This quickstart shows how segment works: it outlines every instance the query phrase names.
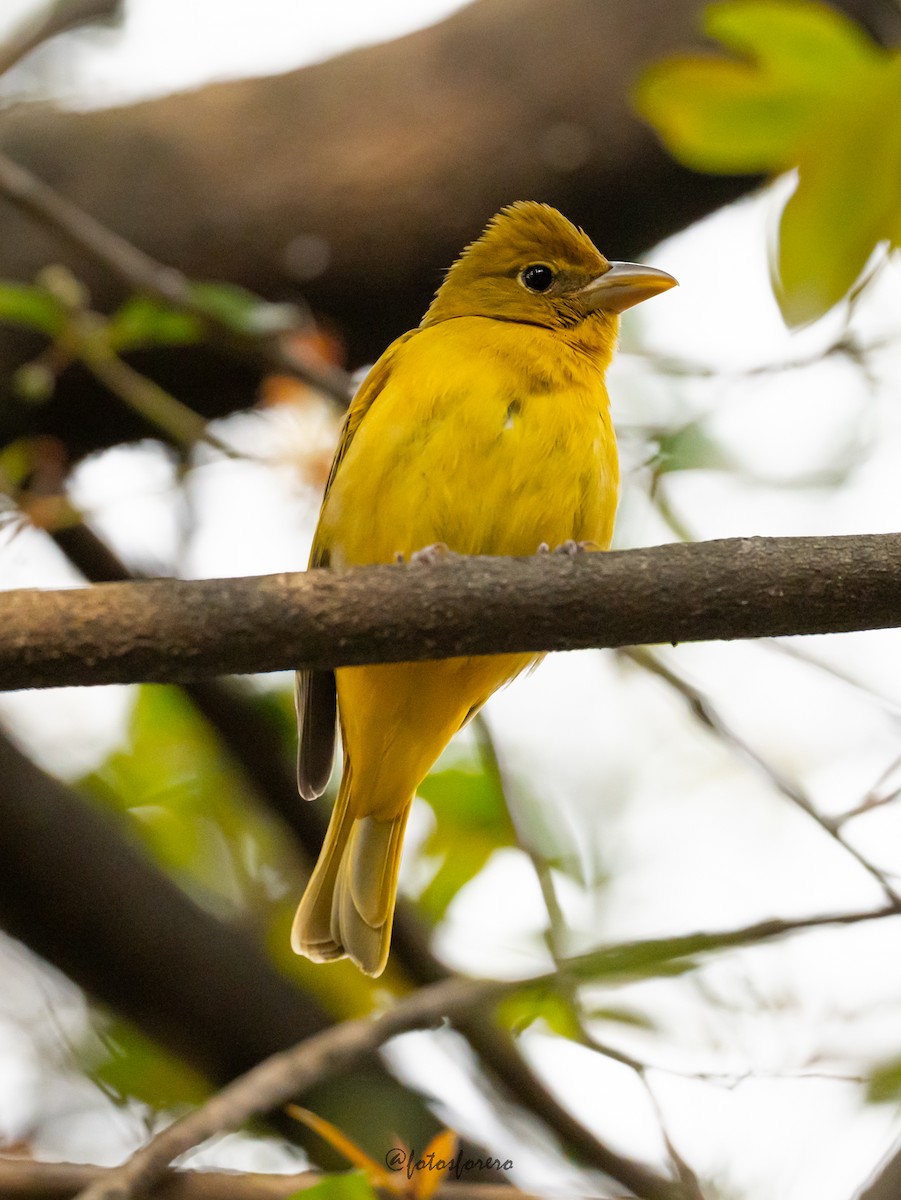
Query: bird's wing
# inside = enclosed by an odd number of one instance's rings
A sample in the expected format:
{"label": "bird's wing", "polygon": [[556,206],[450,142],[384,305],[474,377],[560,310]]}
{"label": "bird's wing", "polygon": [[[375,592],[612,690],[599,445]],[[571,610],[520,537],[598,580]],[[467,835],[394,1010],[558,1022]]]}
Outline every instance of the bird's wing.
{"label": "bird's wing", "polygon": [[[330,670],[301,670],[296,673],[295,696],[298,724],[298,747],[297,778],[300,794],[306,799],[315,799],[325,790],[331,774],[334,756],[337,712],[336,686],[334,672]],[[402,335],[384,353],[369,372],[351,404],[345,419],[326,485],[320,515],[326,503],[333,481],[362,421],[385,387],[390,377],[393,361],[400,346],[415,334],[415,330]],[[322,538],[321,518],[314,537],[309,564],[310,569],[326,567],[330,564],[330,549]]]}

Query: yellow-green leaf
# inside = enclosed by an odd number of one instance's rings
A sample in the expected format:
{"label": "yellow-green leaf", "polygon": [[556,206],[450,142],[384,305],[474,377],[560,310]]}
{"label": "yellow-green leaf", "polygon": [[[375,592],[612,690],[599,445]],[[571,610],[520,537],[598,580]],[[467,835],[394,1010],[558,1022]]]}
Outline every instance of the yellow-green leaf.
{"label": "yellow-green leaf", "polygon": [[378,1200],[376,1193],[364,1175],[358,1172],[324,1175],[317,1183],[294,1194],[287,1200]]}
{"label": "yellow-green leaf", "polygon": [[756,60],[771,77],[817,85],[832,90],[848,74],[881,62],[886,53],[859,25],[830,5],[802,0],[727,0],[707,6],[705,11],[704,32],[739,54]]}
{"label": "yellow-green leaf", "polygon": [[901,228],[901,60],[897,60],[860,80],[855,93],[821,115],[806,144],[798,150],[799,184],[785,207],[780,224],[777,270],[774,286],[785,320],[792,327],[817,319],[843,298],[858,278],[874,249],[882,242],[892,242]]}

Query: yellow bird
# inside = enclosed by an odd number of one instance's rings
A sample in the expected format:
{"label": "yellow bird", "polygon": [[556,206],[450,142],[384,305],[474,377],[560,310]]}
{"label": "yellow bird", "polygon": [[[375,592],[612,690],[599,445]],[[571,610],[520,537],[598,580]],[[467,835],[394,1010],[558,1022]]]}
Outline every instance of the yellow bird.
{"label": "yellow bird", "polygon": [[[548,205],[522,201],[502,210],[452,266],[419,327],[399,337],[371,369],[349,410],[328,480],[310,560],[311,569],[393,562],[439,546],[464,555],[529,555],[546,546],[610,546],[619,487],[617,450],[603,375],[615,350],[620,312],[676,284],[664,271],[629,263],[609,262],[583,232]],[[292,946],[318,963],[348,956],[366,973],[379,976],[387,962],[405,825],[416,789],[451,738],[495,691],[534,661],[534,655],[510,654],[298,672],[299,790],[309,800],[323,793],[332,770],[337,714],[343,741],[344,773],[321,853],[294,920]]]}

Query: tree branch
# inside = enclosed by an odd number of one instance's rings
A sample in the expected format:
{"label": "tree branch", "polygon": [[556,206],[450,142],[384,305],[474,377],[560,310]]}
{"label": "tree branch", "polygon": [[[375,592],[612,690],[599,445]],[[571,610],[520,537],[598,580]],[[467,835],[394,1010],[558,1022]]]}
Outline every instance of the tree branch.
{"label": "tree branch", "polygon": [[102,264],[131,289],[157,298],[200,319],[213,339],[225,348],[241,353],[268,370],[292,374],[329,395],[344,407],[348,404],[353,393],[349,375],[336,366],[299,359],[276,334],[242,335],[220,317],[213,307],[198,298],[189,279],[181,271],[156,261],[4,154],[0,153],[0,195],[28,215],[61,236],[69,244]]}
{"label": "tree branch", "polygon": [[[185,685],[184,690],[252,782],[255,793],[286,823],[312,862],[321,848],[327,818],[320,806],[299,803],[293,757],[288,764],[279,735],[248,700],[226,681],[207,680]],[[648,1168],[618,1153],[590,1131],[561,1104],[524,1059],[511,1034],[475,1013],[466,1013],[454,1023],[459,1033],[468,1040],[490,1079],[510,1102],[529,1112],[553,1132],[565,1152],[617,1180],[639,1182]],[[450,973],[431,953],[426,932],[409,906],[401,899],[395,917],[392,957],[416,986],[448,978]],[[80,523],[59,528],[51,533],[55,542],[86,577],[94,582],[129,579],[128,568],[88,526]]]}
{"label": "tree branch", "polygon": [[[700,48],[702,0],[479,0],[428,29],[275,77],[222,83],[118,109],[75,113],[22,104],[0,113],[0,146],[18,163],[153,259],[178,268],[189,280],[229,279],[271,299],[302,297],[347,337],[351,366],[373,360],[395,336],[417,324],[446,265],[501,205],[526,197],[549,201],[591,232],[606,253],[628,259],[755,186],[758,178],[709,176],[678,166],[631,109],[630,91],[642,68],[664,56]],[[77,454],[144,433],[130,414],[97,414],[97,391],[71,371],[46,405],[0,405],[0,442],[29,431],[56,434]],[[143,353],[135,360],[142,370],[208,418],[249,405],[256,380],[229,356],[194,347]],[[49,261],[64,261],[84,283],[101,311],[120,302],[125,292],[117,271],[11,210],[0,245],[0,277],[29,280]],[[34,352],[19,331],[0,330],[0,380]],[[838,0],[838,7],[880,33],[886,0]],[[525,85],[510,64],[541,63]]]}
{"label": "tree branch", "polygon": [[30,14],[0,47],[0,74],[4,73],[44,42],[79,25],[111,19],[120,12],[119,0],[57,0],[47,6],[42,14]]}
{"label": "tree branch", "polygon": [[[79,1200],[127,1200],[147,1192],[175,1159],[216,1134],[239,1127],[257,1113],[275,1108],[299,1091],[307,1090],[340,1070],[346,1070],[362,1055],[374,1052],[394,1036],[407,1031],[432,1028],[462,1013],[489,1009],[502,999],[524,989],[555,985],[557,971],[533,979],[518,981],[454,978],[424,988],[403,999],[379,1017],[353,1020],[315,1035],[291,1049],[272,1056],[230,1084],[204,1104],[164,1129],[126,1162],[80,1193]],[[801,930],[881,919],[899,914],[895,906],[790,920],[774,919],[726,931],[610,945],[560,964],[578,979],[613,981],[671,962],[687,961],[720,948],[734,948],[777,939]],[[653,1189],[635,1191],[649,1200],[685,1200],[682,1184],[653,1175]]]}
{"label": "tree branch", "polygon": [[20,590],[0,594],[0,688],[191,680],[214,674],[271,671],[305,665],[317,668],[483,654],[851,631],[901,626],[901,534],[847,537],[731,539],[571,557],[541,555],[526,559],[454,558],[432,565],[381,565],[342,572],[324,571],[221,580],[150,580],[59,591]]}
{"label": "tree branch", "polygon": [[[309,1171],[298,1174],[269,1175],[215,1171],[172,1170],[162,1176],[155,1194],[157,1200],[284,1200],[300,1191],[312,1186],[322,1178],[318,1172]],[[111,1169],[87,1164],[37,1162],[27,1158],[0,1158],[0,1200],[68,1200],[92,1184],[102,1182]]]}
{"label": "tree branch", "polygon": [[[307,1171],[297,1174],[269,1174],[206,1170],[171,1170],[162,1175],[154,1192],[156,1200],[286,1200],[320,1182],[323,1177],[319,1172]],[[0,1200],[69,1200],[91,1184],[104,1182],[113,1169],[87,1164],[39,1162],[28,1158],[4,1158],[0,1155]],[[522,1192],[506,1184],[460,1183],[452,1180],[441,1184],[440,1200],[540,1200],[537,1196]]]}
{"label": "tree branch", "polygon": [[[262,1059],[328,1026],[331,1020],[316,999],[280,974],[250,932],[229,927],[196,905],[95,809],[82,802],[72,790],[37,767],[0,732],[0,924],[96,998],[132,1022],[219,1086]],[[375,1057],[356,1065],[352,1083],[364,1104],[348,1117],[345,1094],[307,1096],[304,1101],[343,1125],[356,1140],[387,1137],[398,1119],[417,1136],[432,1136],[438,1126],[418,1096],[398,1083]],[[322,1145],[294,1123],[290,1133],[321,1154]]]}

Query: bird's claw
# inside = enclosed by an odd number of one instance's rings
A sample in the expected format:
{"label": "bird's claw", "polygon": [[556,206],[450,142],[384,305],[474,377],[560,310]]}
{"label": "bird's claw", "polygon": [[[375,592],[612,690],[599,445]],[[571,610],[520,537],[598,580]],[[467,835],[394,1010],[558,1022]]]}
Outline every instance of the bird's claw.
{"label": "bird's claw", "polygon": [[[438,542],[422,548],[412,553],[409,559],[410,564],[425,565],[431,565],[450,558],[459,557],[457,553],[450,550],[446,543]],[[397,552],[395,557],[398,564],[403,564],[406,560],[403,553]]]}
{"label": "bird's claw", "polygon": [[[600,550],[598,544],[591,540],[577,541],[569,539],[554,548],[553,553],[557,555],[573,556],[587,551]],[[543,542],[538,545],[537,554],[547,554],[551,552],[547,543]]]}

